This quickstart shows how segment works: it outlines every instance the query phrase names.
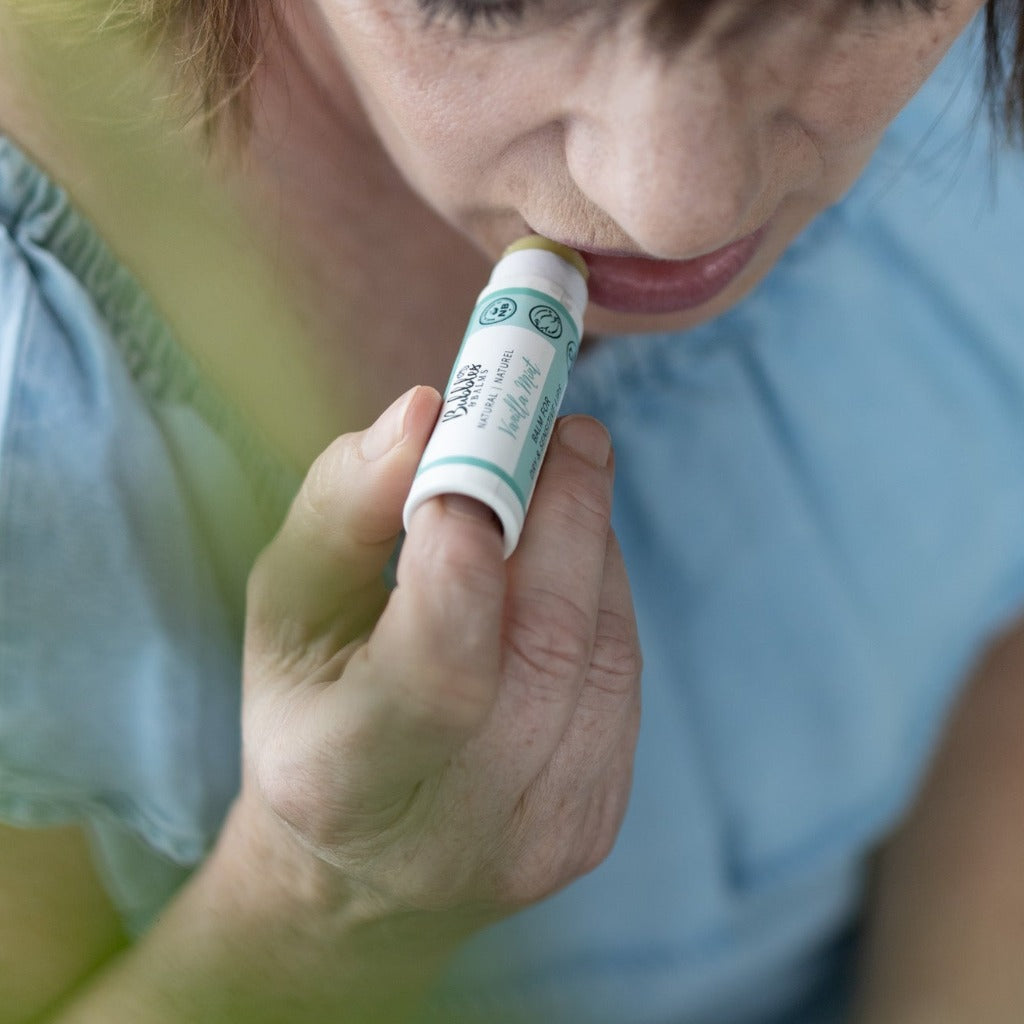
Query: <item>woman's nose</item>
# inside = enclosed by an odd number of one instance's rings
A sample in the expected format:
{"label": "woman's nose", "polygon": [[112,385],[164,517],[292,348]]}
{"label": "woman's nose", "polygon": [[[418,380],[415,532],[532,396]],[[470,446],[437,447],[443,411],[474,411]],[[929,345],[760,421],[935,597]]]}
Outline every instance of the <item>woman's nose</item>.
{"label": "woman's nose", "polygon": [[573,96],[565,123],[565,158],[576,187],[636,245],[650,255],[682,260],[712,251],[759,226],[749,219],[763,204],[763,174],[756,112],[739,102],[723,71],[713,60],[681,54],[667,58],[640,49],[630,57],[607,63],[587,76]]}

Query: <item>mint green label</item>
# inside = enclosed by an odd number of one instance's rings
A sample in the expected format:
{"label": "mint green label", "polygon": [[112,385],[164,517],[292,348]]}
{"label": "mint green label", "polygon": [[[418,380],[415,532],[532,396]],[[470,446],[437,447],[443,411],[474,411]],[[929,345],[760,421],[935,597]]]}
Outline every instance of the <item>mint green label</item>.
{"label": "mint green label", "polygon": [[464,464],[488,469],[508,484],[526,511],[579,347],[579,338],[574,322],[562,304],[545,293],[530,288],[503,288],[486,294],[475,308],[448,383],[439,420],[422,460],[418,475],[442,465]]}

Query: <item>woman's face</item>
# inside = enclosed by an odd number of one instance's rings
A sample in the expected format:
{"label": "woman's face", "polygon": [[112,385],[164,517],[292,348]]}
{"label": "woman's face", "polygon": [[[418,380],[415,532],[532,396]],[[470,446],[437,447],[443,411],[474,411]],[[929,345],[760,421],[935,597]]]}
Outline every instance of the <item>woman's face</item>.
{"label": "woman's face", "polygon": [[317,0],[330,53],[338,58],[391,157],[420,196],[493,257],[524,233],[539,232],[583,251],[591,267],[590,330],[634,331],[692,326],[733,304],[763,276],[810,218],[837,200],[857,177],[885,129],[982,4],[982,0],[646,0]]}

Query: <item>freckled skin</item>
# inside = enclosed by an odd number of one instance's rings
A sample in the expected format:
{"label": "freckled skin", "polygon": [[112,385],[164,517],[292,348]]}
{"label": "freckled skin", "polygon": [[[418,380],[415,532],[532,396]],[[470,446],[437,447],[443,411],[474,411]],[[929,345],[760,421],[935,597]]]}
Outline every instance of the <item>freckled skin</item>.
{"label": "freckled skin", "polygon": [[348,79],[392,160],[420,197],[492,258],[528,228],[588,248],[615,249],[669,259],[685,259],[711,252],[771,222],[753,262],[719,295],[695,310],[655,316],[611,313],[592,306],[586,324],[591,331],[685,328],[723,311],[755,285],[810,219],[842,196],[859,174],[887,127],[982,5],[981,0],[951,0],[932,14],[882,3],[872,11],[835,0],[784,0],[767,6],[723,0],[677,50],[660,56],[646,35],[652,5],[645,0],[614,4],[559,0],[529,6],[521,23],[464,28],[440,15],[427,25],[414,0],[310,0],[322,19],[321,76]]}

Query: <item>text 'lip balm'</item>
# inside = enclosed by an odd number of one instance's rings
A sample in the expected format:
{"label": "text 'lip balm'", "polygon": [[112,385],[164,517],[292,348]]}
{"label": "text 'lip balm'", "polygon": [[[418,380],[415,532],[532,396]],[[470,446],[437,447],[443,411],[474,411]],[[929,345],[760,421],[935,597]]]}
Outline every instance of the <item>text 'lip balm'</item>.
{"label": "text 'lip balm'", "polygon": [[445,391],[439,418],[423,455],[402,514],[407,529],[414,510],[430,498],[444,494],[461,494],[482,502],[494,511],[503,529],[505,558],[515,549],[581,339],[583,316],[587,301],[586,266],[581,256],[571,249],[537,235],[521,239],[506,250],[477,301]]}

